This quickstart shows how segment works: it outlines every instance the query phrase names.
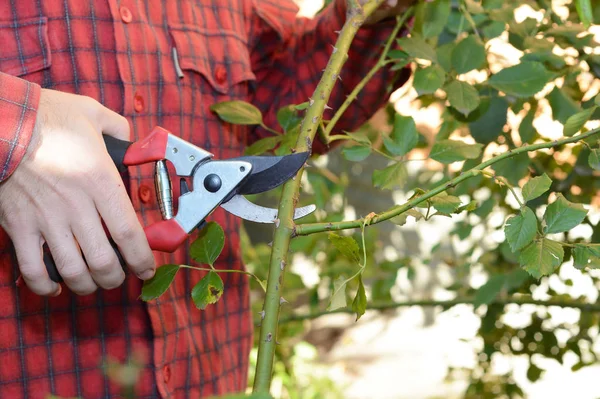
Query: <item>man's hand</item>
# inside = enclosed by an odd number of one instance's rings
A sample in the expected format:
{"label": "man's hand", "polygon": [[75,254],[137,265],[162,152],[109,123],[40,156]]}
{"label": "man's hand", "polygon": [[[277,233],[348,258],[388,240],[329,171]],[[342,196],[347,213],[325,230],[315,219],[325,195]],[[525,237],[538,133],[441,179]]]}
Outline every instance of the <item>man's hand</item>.
{"label": "man's hand", "polygon": [[[369,16],[363,25],[371,25],[385,19],[394,17],[398,15],[401,15],[407,11],[409,7],[417,2],[416,0],[385,0],[383,4]],[[359,0],[360,4],[364,5],[368,0]]]}
{"label": "man's hand", "polygon": [[131,270],[142,279],[152,278],[155,268],[154,257],[119,174],[107,152],[102,137],[102,133],[124,140],[129,140],[129,125],[126,119],[88,97],[42,89],[35,128],[26,154],[15,171],[0,187],[0,223],[13,241],[21,274],[29,288],[38,295],[53,296],[60,294],[60,286],[49,278],[42,257],[42,244],[46,242],[65,283],[75,294],[84,295],[94,292],[99,286],[109,290],[121,285],[125,276],[116,254],[111,246],[101,223],[103,221]]}

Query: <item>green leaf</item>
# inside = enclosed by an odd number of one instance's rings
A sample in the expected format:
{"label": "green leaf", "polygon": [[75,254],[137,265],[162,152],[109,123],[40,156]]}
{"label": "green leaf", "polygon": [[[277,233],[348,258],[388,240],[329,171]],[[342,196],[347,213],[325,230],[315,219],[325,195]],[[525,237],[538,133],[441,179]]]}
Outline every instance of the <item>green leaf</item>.
{"label": "green leaf", "polygon": [[407,172],[405,164],[402,162],[397,162],[381,170],[376,170],[373,172],[372,179],[374,186],[383,189],[392,189],[400,185],[406,181],[407,177]]}
{"label": "green leaf", "polygon": [[418,36],[413,36],[409,37],[404,37],[397,40],[398,45],[400,46],[402,50],[409,54],[409,56],[415,58],[428,60],[433,62],[437,62],[437,58],[435,50],[422,38]]}
{"label": "green leaf", "polygon": [[524,197],[524,201],[527,202],[540,196],[550,189],[551,183],[552,185],[552,181],[545,172],[541,176],[535,177],[529,180],[524,186],[522,190],[522,193]]}
{"label": "green leaf", "polygon": [[364,313],[365,313],[367,305],[367,300],[365,290],[362,279],[362,275],[360,273],[357,277],[358,281],[358,287],[356,295],[352,303],[352,309],[356,314],[356,320],[357,322]]}
{"label": "green leaf", "polygon": [[199,263],[208,264],[212,266],[220,254],[224,246],[225,239],[223,230],[219,224],[215,222],[209,222],[200,232],[199,236],[192,244],[190,250],[190,254],[193,259]]}
{"label": "green leaf", "polygon": [[506,30],[506,25],[504,22],[500,21],[492,21],[481,29],[484,36],[487,40],[490,40],[499,36]]}
{"label": "green leaf", "polygon": [[447,94],[450,105],[466,116],[467,115],[478,107],[480,103],[479,95],[476,89],[468,83],[458,80],[454,80],[445,87],[445,90]]}
{"label": "green leaf", "polygon": [[224,287],[221,277],[215,271],[209,271],[193,288],[191,294],[192,300],[197,308],[203,310],[210,304],[214,304],[219,300],[223,293]]}
{"label": "green leaf", "polygon": [[346,293],[347,283],[346,285],[346,280],[343,276],[339,276],[334,282],[333,292],[331,298],[330,303],[327,309],[328,311],[332,311],[340,308],[344,308],[347,306]]}
{"label": "green leaf", "polygon": [[327,236],[336,249],[341,253],[348,259],[353,262],[358,264],[360,263],[359,248],[358,244],[354,238],[347,236],[342,236],[332,232]]}
{"label": "green leaf", "polygon": [[420,212],[413,208],[412,208],[407,211],[388,220],[397,225],[402,226],[406,223],[408,217],[411,216],[415,218],[415,221],[418,221],[424,217]]}
{"label": "green leaf", "polygon": [[435,0],[428,2],[421,2],[417,5],[417,9],[415,13],[417,21],[415,25],[421,29],[418,30],[424,38],[429,38],[436,37],[442,33],[450,14],[451,4],[450,0]]}
{"label": "green leaf", "polygon": [[446,75],[443,69],[437,65],[433,65],[425,68],[419,68],[414,75],[413,85],[419,96],[433,93],[443,85]]}
{"label": "green leaf", "polygon": [[430,153],[430,158],[442,163],[447,164],[468,159],[474,159],[479,156],[483,148],[483,144],[469,144],[462,141],[448,139],[436,142],[433,146]]}
{"label": "green leaf", "polygon": [[588,212],[581,204],[572,203],[565,199],[561,193],[557,193],[557,200],[550,204],[546,209],[544,216],[545,227],[544,232],[547,234],[565,232],[575,227],[581,223],[586,216]]}
{"label": "green leaf", "polygon": [[437,47],[436,51],[437,55],[438,63],[447,73],[451,72],[452,68],[452,64],[451,59],[455,44],[454,42],[450,42]]}
{"label": "green leaf", "polygon": [[485,98],[482,99],[480,107],[485,105],[486,103],[490,103],[486,111],[476,120],[469,123],[469,129],[476,142],[483,144],[488,144],[496,140],[503,130],[507,122],[507,115],[509,104],[504,97],[492,97],[491,99]]}
{"label": "green leaf", "polygon": [[536,107],[532,107],[525,116],[522,121],[519,127],[519,134],[523,143],[531,143],[537,134],[535,127],[533,126],[533,122],[537,108]]}
{"label": "green leaf", "polygon": [[542,62],[547,67],[551,70],[559,70],[565,67],[566,63],[563,58],[555,54],[550,51],[541,50],[539,51],[524,54],[520,59],[522,61],[531,61]]}
{"label": "green leaf", "polygon": [[246,148],[245,153],[247,155],[260,155],[265,153],[275,148],[282,140],[284,136],[272,136],[264,138],[255,141],[253,144]]}
{"label": "green leaf", "polygon": [[406,154],[414,148],[418,142],[418,132],[413,118],[409,116],[404,116],[400,114],[396,113],[394,117],[394,123],[393,130],[390,137],[383,136],[383,142],[386,149],[392,154],[396,156],[401,156]]}
{"label": "green leaf", "polygon": [[530,362],[528,369],[526,374],[529,381],[534,382],[538,381],[542,375],[545,370],[542,369],[537,366],[533,363]]}
{"label": "green leaf", "polygon": [[505,275],[492,275],[485,284],[480,287],[475,294],[473,301],[474,310],[475,309],[482,305],[487,305],[493,302],[494,300],[502,290],[506,279]]}
{"label": "green leaf", "polygon": [[298,113],[296,107],[293,105],[288,105],[278,110],[276,117],[279,124],[285,132],[290,130],[301,122],[302,118]]}
{"label": "green leaf", "polygon": [[371,147],[363,146],[354,146],[350,147],[347,147],[342,150],[342,153],[345,159],[354,162],[359,162],[364,160],[370,155],[371,151]]}
{"label": "green leaf", "polygon": [[431,202],[433,207],[438,211],[442,213],[448,214],[453,212],[458,209],[461,204],[461,199],[455,196],[449,195],[445,192],[443,192],[431,198]]}
{"label": "green leaf", "polygon": [[363,144],[368,146],[372,145],[370,140],[366,135],[362,133],[344,132],[349,138],[350,139],[360,144]]}
{"label": "green leaf", "polygon": [[594,18],[592,10],[591,0],[575,0],[575,4],[578,15],[580,20],[587,29],[590,26]]}
{"label": "green leaf", "polygon": [[512,185],[516,186],[522,178],[528,175],[531,161],[527,153],[522,153],[509,158],[505,159],[496,163],[491,166],[497,175],[503,176]]}
{"label": "green leaf", "polygon": [[512,251],[515,252],[532,242],[536,235],[537,227],[537,219],[533,211],[528,207],[524,207],[519,214],[509,218],[505,225],[504,232]]}
{"label": "green leaf", "polygon": [[541,91],[544,87],[551,79],[553,76],[540,62],[525,61],[517,65],[506,68],[493,75],[488,81],[490,85],[498,90],[510,95],[518,97],[530,97]]}
{"label": "green leaf", "polygon": [[388,58],[389,58],[393,60],[403,61],[409,58],[409,56],[407,52],[401,50],[393,49],[394,50],[390,50],[387,54]]}
{"label": "green leaf", "polygon": [[588,157],[588,163],[591,168],[595,170],[600,170],[600,150],[598,149],[592,149]]}
{"label": "green leaf", "polygon": [[587,268],[597,269],[600,268],[600,258],[597,254],[592,247],[580,244],[577,244],[572,252],[573,254],[574,267],[580,270],[583,270]]}
{"label": "green leaf", "polygon": [[466,73],[475,69],[478,69],[483,66],[486,60],[486,55],[484,46],[475,35],[469,35],[457,44],[452,53],[451,61],[454,69],[458,74]]}
{"label": "green leaf", "polygon": [[141,294],[140,299],[144,301],[148,301],[160,297],[169,287],[173,281],[180,267],[179,265],[171,264],[166,264],[157,268],[154,276],[150,279],[144,281]]}
{"label": "green leaf", "polygon": [[303,110],[307,109],[309,105],[309,101],[307,101],[302,103],[301,103],[294,106],[295,109],[300,111]]}
{"label": "green leaf", "polygon": [[548,94],[547,99],[552,109],[553,119],[558,121],[563,124],[565,124],[569,117],[581,111],[580,105],[576,102],[567,94],[563,88],[556,87]]}
{"label": "green leaf", "polygon": [[542,238],[534,241],[523,250],[520,255],[519,260],[523,268],[531,275],[536,278],[552,274],[562,263],[564,256],[564,251],[562,245],[559,243],[546,238]]}
{"label": "green leaf", "polygon": [[507,291],[511,292],[510,291],[518,289],[522,286],[524,282],[528,280],[530,276],[527,272],[519,268],[514,270],[506,275],[505,286]]}
{"label": "green leaf", "polygon": [[571,116],[567,120],[564,126],[563,134],[566,136],[571,136],[573,135],[583,128],[584,124],[588,121],[597,108],[597,106],[593,106]]}
{"label": "green leaf", "polygon": [[212,111],[217,113],[220,118],[229,123],[241,125],[259,125],[263,123],[261,111],[253,105],[247,102],[239,100],[232,100],[218,103],[211,105],[210,108]]}

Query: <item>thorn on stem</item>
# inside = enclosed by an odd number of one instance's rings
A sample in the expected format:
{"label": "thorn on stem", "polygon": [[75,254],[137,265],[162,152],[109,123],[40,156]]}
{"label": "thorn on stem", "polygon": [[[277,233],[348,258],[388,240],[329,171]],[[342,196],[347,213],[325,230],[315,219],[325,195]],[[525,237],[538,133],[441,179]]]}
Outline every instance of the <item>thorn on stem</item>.
{"label": "thorn on stem", "polygon": [[314,100],[311,98],[309,98],[309,106],[312,106],[314,104]]}
{"label": "thorn on stem", "polygon": [[280,305],[282,305],[288,303],[290,303],[282,297],[280,297]]}
{"label": "thorn on stem", "polygon": [[318,119],[317,115],[316,117],[315,115],[312,119],[312,123],[317,123]]}
{"label": "thorn on stem", "polygon": [[281,219],[278,218],[274,219],[274,223],[276,227],[279,227],[280,221],[280,220]]}
{"label": "thorn on stem", "polygon": [[268,333],[265,341],[267,342],[271,342],[272,340],[272,333]]}
{"label": "thorn on stem", "polygon": [[283,271],[285,267],[285,262],[286,261],[282,260],[281,259],[280,266],[281,271]]}
{"label": "thorn on stem", "polygon": [[334,54],[339,50],[333,45],[332,44],[333,50],[332,54]]}
{"label": "thorn on stem", "polygon": [[261,317],[261,320],[264,320],[266,312],[263,310],[260,312],[259,313]]}
{"label": "thorn on stem", "polygon": [[329,106],[328,106],[326,103],[324,107],[327,111],[327,109],[333,109],[333,108]]}
{"label": "thorn on stem", "polygon": [[339,35],[341,32],[340,30],[336,30],[336,31],[333,32],[337,34]]}

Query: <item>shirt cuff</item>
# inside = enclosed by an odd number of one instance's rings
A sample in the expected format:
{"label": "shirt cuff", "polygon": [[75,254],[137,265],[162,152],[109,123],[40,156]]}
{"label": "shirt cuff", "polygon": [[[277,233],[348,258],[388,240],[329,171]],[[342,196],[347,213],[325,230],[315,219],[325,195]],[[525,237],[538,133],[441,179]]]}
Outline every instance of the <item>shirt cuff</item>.
{"label": "shirt cuff", "polygon": [[41,91],[41,87],[37,84],[0,72],[0,182],[6,180],[14,171],[20,163],[26,152],[31,139],[36,120]]}

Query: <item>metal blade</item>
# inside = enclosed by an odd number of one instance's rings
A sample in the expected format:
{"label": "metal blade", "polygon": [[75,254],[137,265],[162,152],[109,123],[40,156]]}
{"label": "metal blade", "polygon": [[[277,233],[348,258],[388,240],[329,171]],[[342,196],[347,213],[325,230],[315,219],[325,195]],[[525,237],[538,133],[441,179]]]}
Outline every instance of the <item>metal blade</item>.
{"label": "metal blade", "polygon": [[[241,195],[235,195],[232,199],[227,202],[219,205],[224,209],[234,215],[243,219],[259,223],[274,223],[277,218],[278,210],[276,209],[264,207],[251,202]],[[315,211],[316,207],[315,205],[309,205],[295,210],[294,219],[297,219],[305,216]]]}
{"label": "metal blade", "polygon": [[252,171],[246,180],[237,188],[236,193],[241,195],[256,194],[268,191],[284,183],[293,177],[304,164],[310,155],[309,151],[282,156],[246,156],[230,159],[233,161],[243,161],[251,163],[253,167]]}

